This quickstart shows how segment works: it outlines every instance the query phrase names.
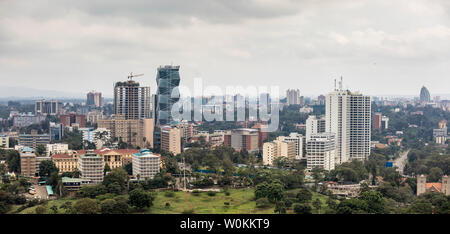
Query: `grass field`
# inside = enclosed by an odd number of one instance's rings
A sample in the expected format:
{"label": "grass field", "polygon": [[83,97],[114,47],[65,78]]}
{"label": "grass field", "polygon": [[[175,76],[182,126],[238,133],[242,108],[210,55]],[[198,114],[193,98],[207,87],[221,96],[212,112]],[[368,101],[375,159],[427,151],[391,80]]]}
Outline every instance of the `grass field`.
{"label": "grass field", "polygon": [[[254,188],[250,188],[246,189],[229,189],[229,197],[223,192],[216,193],[216,196],[210,196],[205,192],[197,193],[197,194],[179,191],[171,193],[171,195],[166,195],[166,192],[155,192],[156,196],[152,207],[141,213],[156,214],[179,214],[184,213],[207,214],[274,214],[274,206],[273,204],[265,208],[257,208],[254,199]],[[48,201],[46,206],[50,215],[53,211],[49,208],[55,205],[58,207],[58,213],[64,213],[64,210],[59,207],[67,201],[71,201],[73,205],[77,199],[64,198],[62,199]],[[327,196],[313,192],[313,200],[319,198],[322,203],[321,213],[324,213],[324,211],[327,206],[326,204]],[[36,206],[25,209],[25,210],[18,212],[22,214],[26,214],[35,213]],[[319,213],[313,206],[311,211],[314,213]],[[286,213],[293,213],[293,209],[288,209]],[[170,206],[166,206],[166,202],[170,204]],[[12,210],[17,210],[17,206]],[[289,190],[295,192],[298,190]]]}

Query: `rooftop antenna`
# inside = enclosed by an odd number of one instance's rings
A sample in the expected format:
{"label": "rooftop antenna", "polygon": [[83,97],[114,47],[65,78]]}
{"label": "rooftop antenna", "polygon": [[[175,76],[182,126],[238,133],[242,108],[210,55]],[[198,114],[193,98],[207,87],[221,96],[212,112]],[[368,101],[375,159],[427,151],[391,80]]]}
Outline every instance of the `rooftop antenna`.
{"label": "rooftop antenna", "polygon": [[336,91],[337,90],[336,83],[336,79],[334,79],[334,90]]}
{"label": "rooftop antenna", "polygon": [[343,80],[342,75],[339,83],[339,89],[342,91]]}

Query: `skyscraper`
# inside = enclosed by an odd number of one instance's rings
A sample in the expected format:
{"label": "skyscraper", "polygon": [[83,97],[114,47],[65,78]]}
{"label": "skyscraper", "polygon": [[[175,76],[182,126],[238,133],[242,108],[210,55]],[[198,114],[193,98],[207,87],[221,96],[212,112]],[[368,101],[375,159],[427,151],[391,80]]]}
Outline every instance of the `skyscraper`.
{"label": "skyscraper", "polygon": [[354,159],[367,159],[370,153],[371,121],[371,100],[370,96],[366,96],[346,90],[342,90],[342,79],[339,84],[339,88],[328,94],[326,98],[326,132],[335,133],[336,145],[336,156],[335,163],[338,164]]}
{"label": "skyscraper", "polygon": [[138,82],[136,82],[131,79],[127,81],[123,82],[117,82],[114,87],[114,113],[117,115],[123,115],[126,120],[131,119],[139,119],[150,118],[150,110],[151,102],[150,87],[140,87]]}
{"label": "skyscraper", "polygon": [[180,95],[178,90],[179,82],[180,84],[179,66],[165,65],[167,66],[160,66],[157,70],[157,75],[156,79],[157,85],[157,93],[155,97],[155,120],[156,126],[171,124],[175,124],[171,115],[171,110],[174,103],[178,102]]}
{"label": "skyscraper", "polygon": [[430,94],[428,90],[424,85],[421,89],[420,94],[420,101],[423,102],[430,102],[431,100]]}
{"label": "skyscraper", "polygon": [[35,101],[35,114],[46,115],[55,115],[59,114],[61,107],[61,103],[55,100],[37,100],[39,101]]}
{"label": "skyscraper", "polygon": [[92,92],[87,93],[87,100],[86,105],[90,106],[101,107],[103,106],[103,102],[102,93],[100,92],[90,91]]}
{"label": "skyscraper", "polygon": [[300,92],[297,88],[296,90],[292,89],[288,89],[286,92],[286,99],[287,105],[299,105],[300,103]]}

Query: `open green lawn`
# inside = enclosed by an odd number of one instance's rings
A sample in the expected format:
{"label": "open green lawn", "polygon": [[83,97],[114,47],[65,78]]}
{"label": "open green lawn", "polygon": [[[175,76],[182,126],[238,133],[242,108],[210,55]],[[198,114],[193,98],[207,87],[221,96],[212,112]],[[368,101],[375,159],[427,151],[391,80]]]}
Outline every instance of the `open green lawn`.
{"label": "open green lawn", "polygon": [[[154,206],[149,209],[146,213],[161,214],[172,213],[177,214],[190,211],[199,214],[247,214],[272,214],[274,209],[273,206],[265,208],[256,208],[256,204],[254,200],[254,189],[229,189],[230,195],[228,196],[223,192],[218,193],[214,196],[209,196],[205,191],[197,194],[179,191],[174,193],[175,197],[166,197],[164,192],[159,192],[154,202]],[[166,203],[170,203],[170,207],[166,207]],[[225,203],[229,203],[229,205],[225,205]]]}
{"label": "open green lawn", "polygon": [[[141,213],[156,214],[180,214],[184,212],[186,213],[205,214],[274,214],[274,205],[264,208],[256,208],[256,203],[254,200],[254,188],[249,188],[247,189],[232,189],[228,190],[230,194],[228,197],[223,191],[218,193],[214,196],[210,196],[205,192],[201,192],[197,194],[181,191],[173,192],[173,196],[166,196],[166,192],[155,192],[156,196],[152,207]],[[49,208],[56,204],[59,214],[66,212],[59,207],[65,202],[70,201],[74,204],[77,200],[74,198],[65,198],[61,199],[48,201],[46,206],[50,215],[53,211]],[[321,213],[324,213],[327,206],[326,204],[327,196],[313,192],[313,200],[319,198],[322,203]],[[25,210],[18,212],[22,214],[26,214],[35,213],[36,206],[25,209]],[[314,213],[319,213],[313,206],[311,211]],[[287,213],[293,213],[292,208],[287,210]],[[170,207],[166,207],[166,203],[170,203]],[[21,206],[17,206],[12,210],[16,210]],[[291,190],[295,192],[299,189]]]}

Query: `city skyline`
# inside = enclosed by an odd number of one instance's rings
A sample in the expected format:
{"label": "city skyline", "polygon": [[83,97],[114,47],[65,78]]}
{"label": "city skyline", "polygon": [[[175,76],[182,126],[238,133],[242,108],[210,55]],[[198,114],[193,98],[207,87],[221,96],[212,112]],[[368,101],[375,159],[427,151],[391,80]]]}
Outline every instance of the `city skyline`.
{"label": "city skyline", "polygon": [[299,1],[199,1],[176,3],[169,1],[152,1],[148,3],[109,1],[102,4],[94,4],[87,1],[55,1],[37,2],[32,6],[23,1],[1,1],[0,8],[0,73],[3,88],[17,87],[15,94],[19,95],[27,89],[46,90],[77,94],[82,97],[93,88],[111,99],[113,83],[125,79],[129,72],[144,73],[137,81],[155,91],[157,67],[168,64],[180,65],[181,85],[189,86],[197,76],[203,78],[206,85],[278,85],[282,93],[290,87],[298,88],[303,96],[325,94],[333,89],[333,80],[343,76],[349,89],[373,96],[386,95],[418,95],[421,86],[427,87],[432,95],[447,94],[450,80],[445,78],[450,64],[448,39],[450,39],[450,5],[444,1],[376,1],[325,1],[315,5],[310,0]]}

